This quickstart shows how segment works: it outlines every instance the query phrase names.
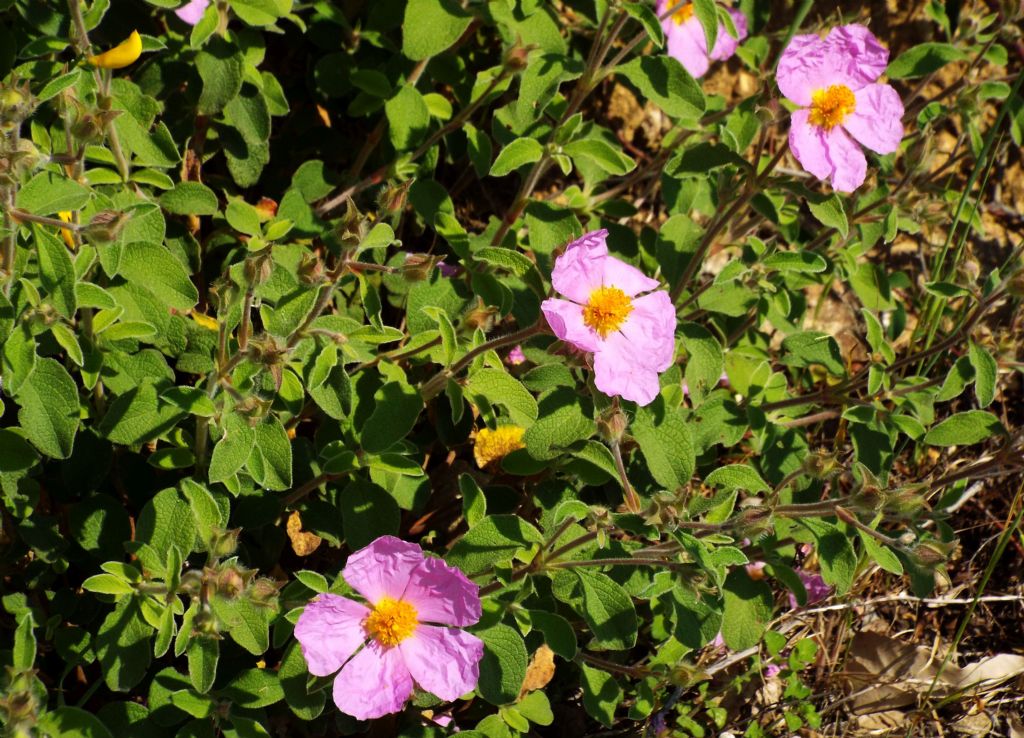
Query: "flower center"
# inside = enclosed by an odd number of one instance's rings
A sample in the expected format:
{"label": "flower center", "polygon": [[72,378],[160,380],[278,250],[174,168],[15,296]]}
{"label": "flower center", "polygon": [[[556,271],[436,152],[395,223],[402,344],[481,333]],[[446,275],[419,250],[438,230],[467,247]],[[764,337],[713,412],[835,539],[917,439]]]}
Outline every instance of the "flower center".
{"label": "flower center", "polygon": [[842,123],[847,116],[855,111],[856,103],[854,93],[845,85],[832,85],[826,88],[820,89],[813,93],[809,117],[810,123],[828,131]]}
{"label": "flower center", "polygon": [[418,625],[417,614],[415,607],[404,601],[383,597],[376,605],[371,613],[364,622],[364,630],[380,644],[386,647],[394,646],[412,635]]}
{"label": "flower center", "polygon": [[474,444],[474,457],[478,465],[482,469],[500,460],[513,451],[524,448],[523,437],[525,428],[515,425],[503,425],[493,430],[486,428],[481,429],[477,434]]}
{"label": "flower center", "polygon": [[622,290],[616,287],[600,287],[592,292],[587,304],[583,310],[583,320],[585,324],[599,334],[602,338],[606,338],[608,334],[617,331],[633,310],[632,300]]}
{"label": "flower center", "polygon": [[693,16],[694,12],[693,3],[687,3],[674,12],[672,16],[673,21],[679,26],[689,20]]}

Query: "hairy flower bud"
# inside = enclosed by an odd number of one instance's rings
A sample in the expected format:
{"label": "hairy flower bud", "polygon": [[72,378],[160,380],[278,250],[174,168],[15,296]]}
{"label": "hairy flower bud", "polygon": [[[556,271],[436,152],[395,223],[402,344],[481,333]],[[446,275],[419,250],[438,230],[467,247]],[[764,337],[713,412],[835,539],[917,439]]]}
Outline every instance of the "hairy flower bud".
{"label": "hairy flower bud", "polygon": [[129,217],[127,213],[120,211],[106,210],[96,214],[82,230],[82,235],[90,242],[96,244],[105,244],[115,241]]}
{"label": "hairy flower bud", "polygon": [[426,254],[407,253],[402,270],[402,274],[405,279],[410,282],[416,282],[426,280],[430,275],[436,262],[436,258]]}
{"label": "hairy flower bud", "polygon": [[618,443],[623,437],[628,426],[629,422],[628,417],[617,407],[611,407],[602,414],[598,419],[597,423],[598,431],[605,440],[610,443]]}

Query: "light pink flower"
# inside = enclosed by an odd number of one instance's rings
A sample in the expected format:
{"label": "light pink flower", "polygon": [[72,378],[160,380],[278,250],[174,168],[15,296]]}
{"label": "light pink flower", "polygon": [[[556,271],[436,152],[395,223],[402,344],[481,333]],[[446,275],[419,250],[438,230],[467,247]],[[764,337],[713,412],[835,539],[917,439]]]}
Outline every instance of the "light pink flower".
{"label": "light pink flower", "polygon": [[898,93],[889,85],[876,82],[886,69],[889,53],[865,26],[854,24],[833,28],[824,40],[815,35],[801,35],[794,37],[780,58],[776,76],[781,94],[801,107],[792,114],[789,143],[795,157],[806,170],[820,179],[828,179],[836,191],[853,192],[866,178],[866,158],[858,143],[880,154],[897,152],[903,136],[903,105]]}
{"label": "light pink flower", "polygon": [[552,284],[555,290],[569,299],[549,298],[540,305],[547,321],[556,336],[583,351],[592,353],[596,387],[609,396],[617,395],[642,405],[649,404],[659,393],[658,374],[669,368],[674,361],[676,314],[667,291],[649,292],[659,286],[658,281],[647,277],[636,268],[608,254],[606,229],[588,233],[569,245],[556,261],[552,274]]}
{"label": "light pink flower", "polygon": [[211,0],[191,0],[190,2],[174,11],[177,16],[184,22],[190,25],[195,26],[203,16]]}
{"label": "light pink flower", "polygon": [[477,637],[457,628],[475,624],[482,614],[478,588],[462,572],[439,559],[425,556],[419,546],[385,535],[349,557],[342,574],[347,583],[368,601],[370,607],[338,595],[323,594],[307,605],[294,628],[311,675],[328,676],[341,669],[334,680],[333,699],[340,710],[364,721],[401,710],[413,691],[414,683],[445,701],[452,701],[476,688],[484,645]]}
{"label": "light pink flower", "polygon": [[[832,593],[832,587],[826,584],[820,574],[808,572],[798,568],[797,573],[806,590],[807,596],[806,604],[811,605],[824,599]],[[795,596],[791,591],[788,595],[789,604],[792,609],[796,609],[799,605]]]}
{"label": "light pink flower", "polygon": [[521,346],[522,345],[517,345],[509,351],[507,358],[508,362],[513,365],[519,365],[525,362],[526,358]]}
{"label": "light pink flower", "polygon": [[[669,55],[678,60],[694,78],[699,78],[707,72],[712,60],[723,61],[733,56],[740,42],[747,37],[748,31],[746,18],[740,11],[730,8],[726,9],[733,21],[738,37],[731,36],[725,25],[720,23],[714,46],[709,55],[707,47],[707,41],[703,27],[694,12],[693,3],[687,3],[679,8],[671,15],[662,20],[662,27],[665,33]],[[678,4],[678,0],[658,0],[658,11],[659,17]]]}
{"label": "light pink flower", "polygon": [[437,267],[442,276],[448,278],[456,276],[462,272],[462,267],[458,265],[450,265],[443,261],[438,261]]}

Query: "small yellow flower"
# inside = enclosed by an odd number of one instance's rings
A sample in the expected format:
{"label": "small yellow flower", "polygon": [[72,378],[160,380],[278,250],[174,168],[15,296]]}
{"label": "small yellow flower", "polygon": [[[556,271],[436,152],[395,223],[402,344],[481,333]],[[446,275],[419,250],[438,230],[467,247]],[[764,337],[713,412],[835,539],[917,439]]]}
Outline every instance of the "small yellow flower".
{"label": "small yellow flower", "polygon": [[111,49],[98,55],[90,56],[87,62],[96,67],[106,69],[118,69],[126,67],[137,61],[142,52],[142,41],[138,32],[134,31],[125,41]]}
{"label": "small yellow flower", "polygon": [[481,429],[477,434],[474,444],[474,457],[478,465],[482,469],[498,462],[511,452],[525,447],[522,438],[525,431],[522,427],[515,425],[504,425],[493,430],[486,428]]}
{"label": "small yellow flower", "polygon": [[[69,249],[74,250],[76,246],[73,233],[71,229],[61,228],[61,235],[65,243]],[[69,211],[61,211],[57,213],[61,220],[66,223],[73,223],[73,214]]]}

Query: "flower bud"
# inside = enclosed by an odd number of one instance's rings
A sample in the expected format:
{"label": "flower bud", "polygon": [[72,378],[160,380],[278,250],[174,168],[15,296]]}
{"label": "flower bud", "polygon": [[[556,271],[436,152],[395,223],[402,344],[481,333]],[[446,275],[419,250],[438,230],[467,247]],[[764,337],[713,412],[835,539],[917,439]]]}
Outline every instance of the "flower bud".
{"label": "flower bud", "polygon": [[249,594],[252,600],[258,604],[270,604],[276,600],[281,584],[269,578],[261,577],[254,580],[251,585],[249,590]]}
{"label": "flower bud", "polygon": [[82,230],[82,234],[91,244],[105,244],[115,241],[129,217],[126,212],[106,210],[96,214]]}
{"label": "flower bud", "polygon": [[916,561],[923,566],[930,567],[945,563],[956,548],[955,542],[944,543],[937,541],[930,541],[928,542],[920,543],[913,548],[911,552]]}
{"label": "flower bud", "polygon": [[272,272],[274,263],[269,249],[263,249],[247,258],[245,262],[244,272],[247,282],[254,287],[262,285],[268,281]]}
{"label": "flower bud", "polygon": [[807,454],[802,460],[802,465],[804,470],[807,475],[816,479],[822,479],[828,477],[838,470],[839,466],[838,460],[835,453],[827,452],[822,449]]}
{"label": "flower bud", "polygon": [[208,547],[209,552],[212,557],[222,558],[233,555],[237,548],[238,542],[238,538],[241,532],[241,528],[227,530],[215,528],[212,531]]}
{"label": "flower bud", "polygon": [[402,267],[402,274],[406,281],[415,282],[426,280],[430,275],[436,262],[436,258],[426,254],[407,253],[404,265]]}
{"label": "flower bud", "polygon": [[379,206],[383,213],[390,215],[402,211],[405,207],[412,180],[408,180],[397,185],[389,185],[383,189],[378,199]]}
{"label": "flower bud", "polygon": [[597,425],[600,434],[608,443],[616,443],[620,442],[624,435],[629,423],[627,416],[617,407],[613,406],[607,410],[598,418]]}
{"label": "flower bud", "polygon": [[487,333],[493,328],[499,313],[498,307],[484,305],[482,301],[478,299],[477,305],[467,313],[464,319],[464,323],[472,330],[479,328]]}
{"label": "flower bud", "polygon": [[1007,282],[1006,287],[1008,293],[1013,296],[1019,298],[1024,297],[1024,268],[1022,268],[1013,273]]}
{"label": "flower bud", "polygon": [[323,262],[316,253],[304,255],[298,269],[298,277],[303,284],[310,285],[314,285],[321,284],[325,279],[325,270]]}

